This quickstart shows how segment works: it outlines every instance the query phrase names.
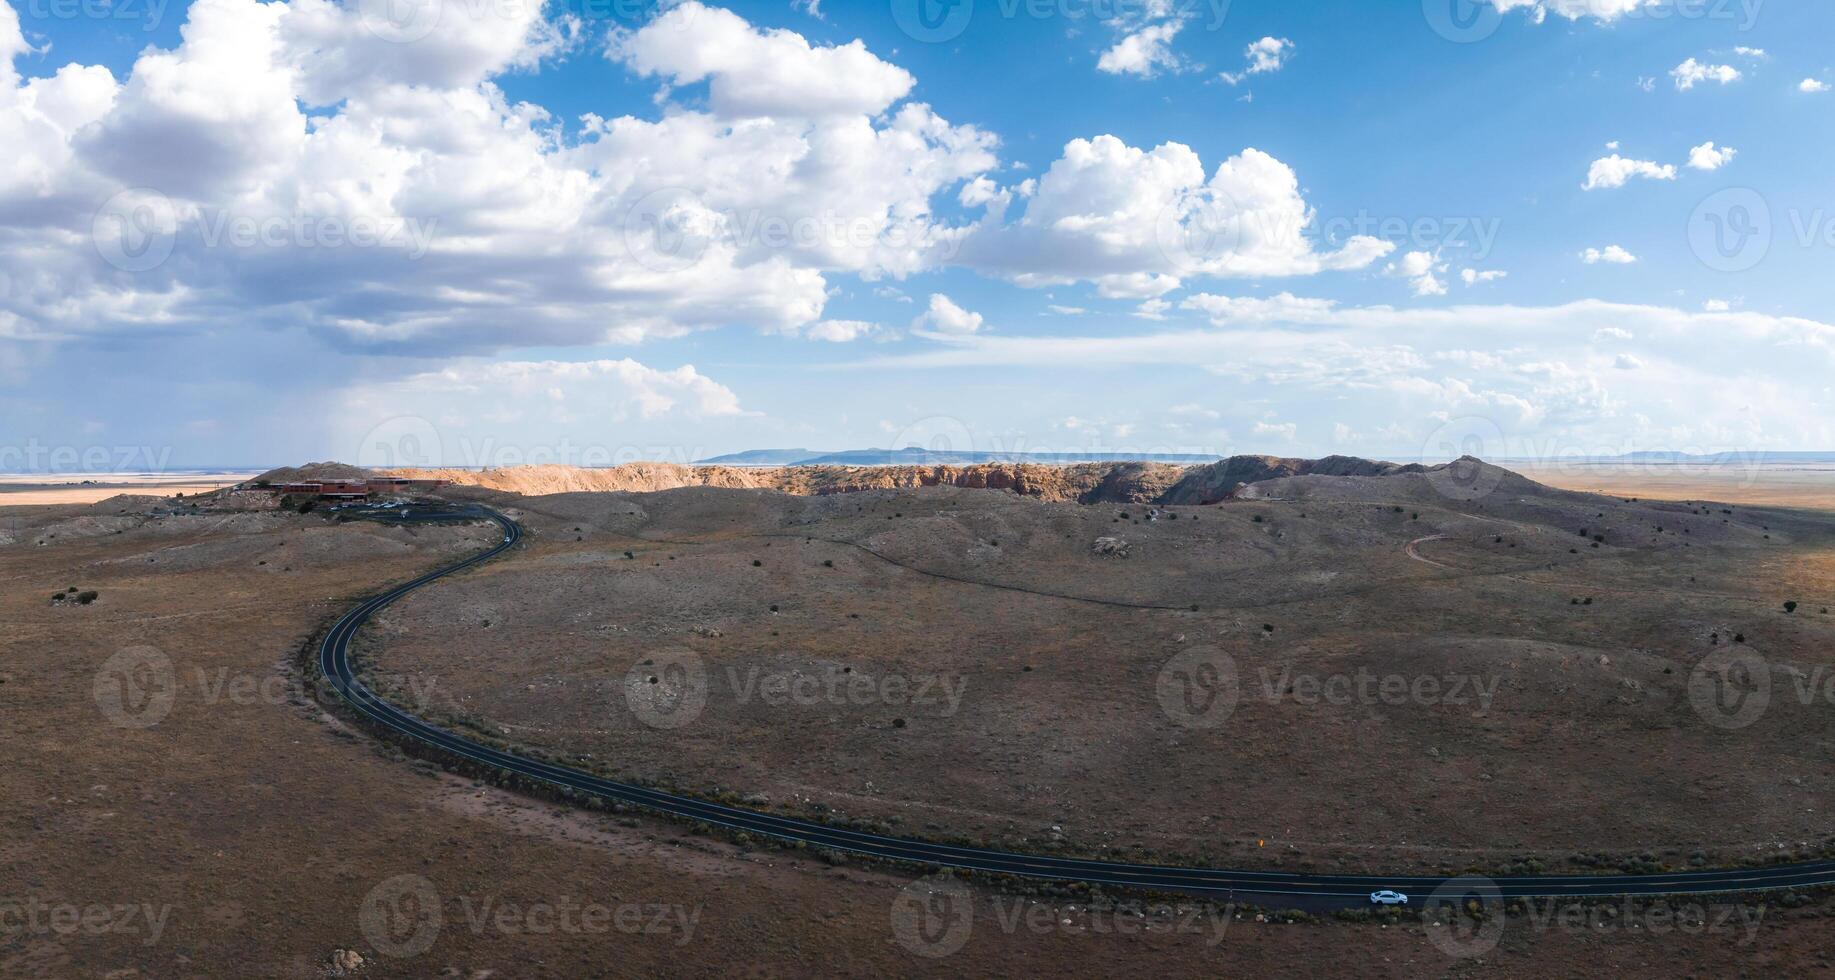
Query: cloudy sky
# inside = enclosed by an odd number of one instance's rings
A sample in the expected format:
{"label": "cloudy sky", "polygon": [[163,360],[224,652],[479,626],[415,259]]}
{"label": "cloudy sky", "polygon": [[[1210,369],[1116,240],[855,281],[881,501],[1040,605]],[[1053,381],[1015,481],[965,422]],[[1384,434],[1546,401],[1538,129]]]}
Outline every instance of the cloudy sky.
{"label": "cloudy sky", "polygon": [[763,0],[725,4],[640,0],[0,0],[0,469],[247,465],[330,457],[367,463],[682,460],[746,448],[939,444],[995,450],[1447,456],[1835,448],[1835,54],[1835,6],[1776,0]]}

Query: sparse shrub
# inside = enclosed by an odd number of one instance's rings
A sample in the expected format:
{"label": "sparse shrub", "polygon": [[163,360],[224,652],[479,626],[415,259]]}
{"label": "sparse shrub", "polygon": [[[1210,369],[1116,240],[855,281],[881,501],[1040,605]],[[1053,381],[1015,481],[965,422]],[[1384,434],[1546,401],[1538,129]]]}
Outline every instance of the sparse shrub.
{"label": "sparse shrub", "polygon": [[892,724],[895,729],[902,729],[906,727],[907,723],[904,718],[900,717],[901,718],[894,718]]}
{"label": "sparse shrub", "polygon": [[1746,640],[1744,633],[1739,633],[1734,636],[1734,642],[1737,644],[1744,644]]}
{"label": "sparse shrub", "polygon": [[624,553],[625,558],[629,560],[634,560],[635,556],[633,551],[627,550]]}
{"label": "sparse shrub", "polygon": [[833,568],[834,564],[832,560],[823,560],[823,566],[829,568]]}
{"label": "sparse shrub", "polygon": [[1271,624],[1264,624],[1262,628],[1264,632],[1268,633],[1272,633],[1275,631],[1275,627]]}
{"label": "sparse shrub", "polygon": [[1263,515],[1258,515],[1252,516],[1252,521],[1255,523],[1265,523]]}
{"label": "sparse shrub", "polygon": [[1796,601],[1787,601],[1783,604],[1786,614],[1794,614],[1799,605]]}
{"label": "sparse shrub", "polygon": [[762,561],[756,559],[752,561],[752,567],[762,567]]}
{"label": "sparse shrub", "polygon": [[86,590],[75,594],[75,601],[81,605],[87,605],[92,603],[99,598],[99,593],[94,590]]}
{"label": "sparse shrub", "polygon": [[66,597],[65,594],[60,592],[61,593],[53,593],[50,601],[55,604],[59,604],[64,602]]}

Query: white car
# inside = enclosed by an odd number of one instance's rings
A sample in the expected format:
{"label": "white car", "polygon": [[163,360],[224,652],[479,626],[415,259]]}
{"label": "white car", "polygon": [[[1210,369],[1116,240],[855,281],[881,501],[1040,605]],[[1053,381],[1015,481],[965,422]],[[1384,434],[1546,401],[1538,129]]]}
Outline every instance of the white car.
{"label": "white car", "polygon": [[1407,895],[1393,890],[1380,890],[1371,894],[1370,900],[1373,904],[1390,906],[1407,905],[1409,900]]}

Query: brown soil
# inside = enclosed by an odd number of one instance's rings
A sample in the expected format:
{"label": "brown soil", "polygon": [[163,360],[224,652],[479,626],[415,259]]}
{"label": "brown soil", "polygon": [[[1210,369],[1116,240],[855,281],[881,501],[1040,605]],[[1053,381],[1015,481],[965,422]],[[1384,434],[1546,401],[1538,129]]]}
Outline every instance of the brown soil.
{"label": "brown soil", "polygon": [[[1819,747],[1835,735],[1830,705],[1783,694],[1755,726],[1729,734],[1692,709],[1688,686],[1695,666],[1736,637],[1805,685],[1835,670],[1835,559],[1835,521],[1786,513],[1625,503],[1510,482],[1472,504],[1442,496],[1423,474],[1362,478],[1305,477],[1255,486],[1262,499],[1206,508],[1091,507],[945,488],[814,498],[697,488],[654,494],[502,498],[531,531],[529,546],[463,582],[418,594],[388,612],[365,639],[380,670],[437,681],[436,711],[527,746],[604,760],[607,773],[709,792],[761,793],[788,812],[840,814],[913,833],[1011,846],[1309,870],[1504,869],[1523,859],[1572,870],[1648,855],[1668,866],[1736,863],[1824,842],[1831,783]],[[1187,729],[1159,703],[1161,669],[1192,647],[1224,650],[1240,674],[1239,707],[1216,729]],[[659,732],[635,711],[625,689],[633,673],[686,652],[706,667],[708,703],[688,726]],[[909,682],[911,696],[837,697],[828,679]],[[1090,546],[1101,535],[1127,539],[1130,558],[1096,557]],[[1314,697],[1312,684],[1356,685],[1346,704]],[[1388,696],[1365,686],[1394,677],[1424,695]],[[774,676],[807,692],[770,699],[761,684]]]}
{"label": "brown soil", "polygon": [[[1716,915],[1710,927],[1625,928],[1616,917],[1542,926],[1512,918],[1497,949],[1475,960],[1449,958],[1421,925],[1275,924],[1173,916],[1156,929],[1117,931],[1082,901],[1054,904],[1034,917],[1017,897],[976,888],[971,933],[960,951],[935,959],[915,955],[892,928],[903,876],[713,840],[634,814],[582,813],[436,774],[329,717],[294,688],[296,652],[354,599],[487,541],[485,529],[395,530],[291,514],[174,514],[173,502],[121,497],[93,507],[8,508],[0,554],[0,721],[0,977],[325,977],[336,949],[360,954],[360,977],[465,977],[936,975],[1575,976],[1609,974],[1792,975],[1828,970],[1835,907],[1769,908],[1754,932]],[[924,637],[931,652],[968,647],[1006,627],[967,619],[1014,614],[1054,630],[1021,648],[1057,723],[1030,736],[1053,743],[1041,782],[1064,779],[1091,727],[1071,690],[1116,668],[1052,657],[1052,636],[1075,638],[1087,602],[1050,612],[1042,601],[979,588],[933,585],[847,549],[773,543],[755,580],[721,566],[782,503],[694,491],[682,502],[584,496],[525,502],[538,537],[518,562],[524,570],[571,563],[581,587],[653,597],[647,615],[660,625],[678,601],[689,623],[729,605],[736,622],[716,639],[688,633],[712,657],[764,617],[751,607],[813,577],[832,554],[837,579],[884,582],[885,589],[847,603],[875,633]],[[1205,586],[1192,563],[1167,584],[1114,581],[1044,549],[1040,504],[930,490],[905,507],[910,526],[876,517],[888,555],[932,560],[915,539],[935,536],[961,557],[995,528],[1017,552],[1013,578],[1057,589],[1151,597],[1183,584],[1220,602],[1265,582],[1282,546],[1245,532],[1311,537],[1292,527],[1237,526],[1234,577]],[[505,611],[495,655],[526,687],[542,669],[521,611],[547,600],[505,564],[439,584],[423,604],[450,604],[448,591]],[[438,899],[443,922],[425,950],[395,957],[365,936],[365,922],[402,925],[402,919],[366,914],[403,874],[422,877]],[[675,562],[699,561],[710,583],[670,600],[673,584],[645,560],[615,565],[627,547],[652,560],[667,549],[633,533],[693,535]],[[1812,567],[1796,529],[1758,557],[1756,578],[1737,571],[1714,588],[1740,594]],[[622,599],[615,616],[559,604],[552,627],[557,674],[586,648],[569,637],[611,620],[633,625]],[[834,754],[834,768],[883,780],[872,754],[941,755],[901,748],[869,724],[854,725],[861,739]],[[1201,553],[1201,543],[1165,535],[1172,525],[1101,525],[1142,541],[1130,563]],[[113,657],[149,646],[169,661],[171,682],[125,688]],[[623,925],[570,932],[536,911],[586,903],[624,914]],[[398,630],[427,611],[405,606],[373,638],[390,661],[426,655]],[[831,652],[895,663],[904,647],[838,635]],[[815,771],[816,790],[884,800],[881,786]],[[1753,616],[1752,635],[1783,644],[1802,623]],[[1762,729],[1722,745],[1755,744],[1768,769],[1785,736]],[[1272,772],[1309,738],[1290,734],[1260,760]],[[1435,560],[1479,561],[1479,547],[1424,544]],[[70,585],[100,593],[95,603],[73,608],[47,599]],[[497,713],[488,684],[457,693],[482,715]],[[818,739],[832,723],[794,713],[778,719]],[[931,792],[940,825],[974,809]],[[1005,572],[1000,558],[957,560],[963,574]],[[682,767],[703,765],[704,735],[682,741]],[[111,718],[147,719],[170,691],[169,712],[149,727],[120,727]],[[965,603],[930,631],[900,621]],[[829,624],[814,617],[793,629],[812,645]],[[1347,541],[1389,532],[1374,523],[1341,531]],[[621,678],[627,647],[599,648]],[[1131,623],[1142,637],[1162,632],[1145,613]],[[439,695],[470,667],[439,671]],[[1300,569],[1329,587],[1334,566]],[[840,600],[811,588],[814,611]],[[483,648],[457,648],[454,663],[472,662]],[[1005,760],[959,756],[963,769]],[[935,725],[912,710],[909,733]],[[1416,576],[1434,573],[1395,551]],[[792,579],[793,556],[814,562]],[[1810,727],[1793,737],[1821,744]]]}

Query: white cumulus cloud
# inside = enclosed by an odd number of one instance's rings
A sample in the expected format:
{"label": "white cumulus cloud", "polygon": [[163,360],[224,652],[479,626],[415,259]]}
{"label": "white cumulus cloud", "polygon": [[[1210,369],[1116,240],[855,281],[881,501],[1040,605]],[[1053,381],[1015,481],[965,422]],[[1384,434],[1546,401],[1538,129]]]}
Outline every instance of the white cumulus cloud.
{"label": "white cumulus cloud", "polygon": [[1295,44],[1289,39],[1266,36],[1248,45],[1245,51],[1246,68],[1236,73],[1224,72],[1221,77],[1231,85],[1236,85],[1249,76],[1279,71],[1293,55]]}
{"label": "white cumulus cloud", "polygon": [[931,294],[928,310],[916,318],[912,325],[914,332],[933,336],[948,337],[959,337],[978,333],[984,325],[984,319],[981,314],[967,311],[944,294]]}
{"label": "white cumulus cloud", "polygon": [[1609,245],[1602,249],[1598,248],[1589,248],[1581,253],[1581,258],[1584,263],[1591,265],[1604,263],[1609,264],[1633,264],[1639,260],[1623,247],[1616,245]]}
{"label": "white cumulus cloud", "polygon": [[1670,74],[1678,91],[1687,91],[1704,82],[1714,82],[1724,85],[1739,81],[1743,76],[1740,70],[1730,65],[1720,64],[1705,64],[1692,57],[1671,70]]}
{"label": "white cumulus cloud", "polygon": [[1688,166],[1694,169],[1705,171],[1714,171],[1730,163],[1737,154],[1737,150],[1731,147],[1716,147],[1714,142],[1710,141],[1691,148]]}
{"label": "white cumulus cloud", "polygon": [[1087,281],[1099,283],[1105,295],[1141,298],[1165,294],[1188,279],[1309,276],[1325,271],[1365,268],[1394,250],[1393,244],[1367,236],[1353,236],[1334,251],[1320,251],[1307,231],[1315,216],[1301,194],[1298,177],[1288,165],[1253,147],[1220,163],[1207,180],[1203,161],[1190,147],[1171,141],[1149,150],[1130,146],[1113,135],[1071,141],[1034,187],[1018,220],[1008,220],[1005,206],[992,206],[984,220],[962,238],[958,263],[996,272],[1024,285],[1045,286]]}
{"label": "white cumulus cloud", "polygon": [[1660,164],[1650,161],[1626,158],[1615,153],[1610,156],[1596,160],[1590,166],[1586,181],[1582,185],[1584,190],[1611,189],[1623,187],[1633,178],[1640,178],[1656,180],[1675,180],[1677,175],[1677,168],[1673,165]]}
{"label": "white cumulus cloud", "polygon": [[1124,36],[1100,56],[1097,69],[1107,73],[1151,77],[1164,70],[1177,70],[1183,62],[1171,49],[1170,44],[1184,26],[1183,20],[1172,20],[1147,26]]}

